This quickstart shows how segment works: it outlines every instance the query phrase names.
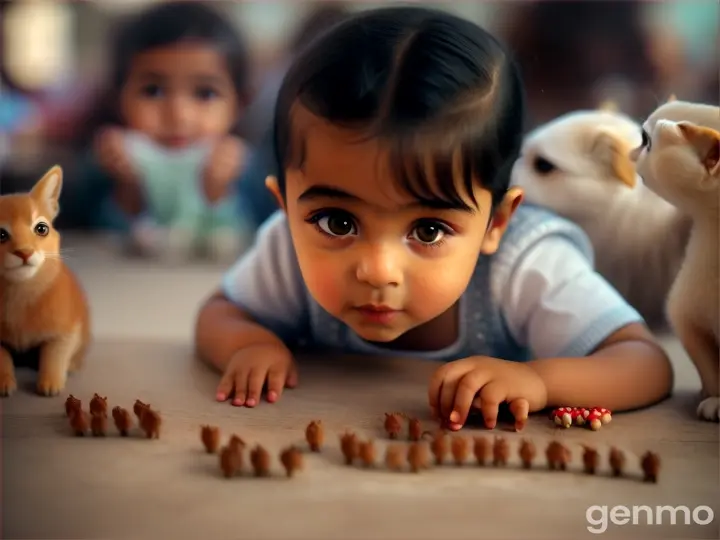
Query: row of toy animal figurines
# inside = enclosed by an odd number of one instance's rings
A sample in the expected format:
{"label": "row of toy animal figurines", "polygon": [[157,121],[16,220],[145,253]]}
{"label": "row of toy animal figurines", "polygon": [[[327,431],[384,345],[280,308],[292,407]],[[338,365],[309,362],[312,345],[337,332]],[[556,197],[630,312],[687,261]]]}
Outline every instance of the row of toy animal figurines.
{"label": "row of toy animal figurines", "polygon": [[[652,324],[667,320],[698,370],[702,384],[703,399],[696,410],[701,418],[718,422],[720,387],[720,330],[718,300],[718,227],[720,167],[720,107],[672,100],[658,107],[642,125],[613,110],[579,111],[565,115],[528,134],[512,173],[512,183],[524,189],[526,202],[547,207],[583,227],[595,248],[597,269]],[[0,196],[0,221],[13,231],[0,230],[0,253],[14,264],[0,274],[0,292],[7,312],[18,318],[11,324],[0,320],[3,342],[16,351],[43,346],[36,390],[43,395],[57,395],[65,386],[68,371],[80,369],[90,337],[90,320],[87,300],[73,273],[62,263],[60,236],[52,224],[59,210],[58,202],[62,184],[62,170],[58,166],[51,168],[29,193]],[[9,396],[17,387],[11,353],[4,347],[0,351],[0,394]],[[40,312],[53,313],[53,317],[39,317]],[[42,219],[31,219],[36,208]]]}

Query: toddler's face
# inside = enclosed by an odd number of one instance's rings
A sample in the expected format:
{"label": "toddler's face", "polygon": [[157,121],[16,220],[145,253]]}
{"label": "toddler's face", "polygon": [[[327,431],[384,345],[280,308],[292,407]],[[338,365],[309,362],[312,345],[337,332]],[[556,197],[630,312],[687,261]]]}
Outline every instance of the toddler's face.
{"label": "toddler's face", "polygon": [[491,193],[478,187],[474,193],[478,206],[466,199],[472,210],[426,206],[399,190],[387,169],[386,156],[379,141],[351,142],[348,132],[323,124],[310,128],[305,138],[305,158],[301,170],[287,170],[285,209],[303,277],[312,295],[325,310],[348,325],[361,337],[369,341],[386,342],[394,340],[409,330],[440,316],[454,305],[466,289],[481,252],[490,253],[495,250],[504,227],[488,227],[491,205]]}
{"label": "toddler's face", "polygon": [[155,48],[136,55],[133,59],[126,82],[121,91],[120,100],[121,114],[128,128],[142,132],[164,146],[171,148],[181,148],[206,138],[215,138],[228,134],[239,113],[239,105],[237,95],[222,56],[208,45],[188,43]]}

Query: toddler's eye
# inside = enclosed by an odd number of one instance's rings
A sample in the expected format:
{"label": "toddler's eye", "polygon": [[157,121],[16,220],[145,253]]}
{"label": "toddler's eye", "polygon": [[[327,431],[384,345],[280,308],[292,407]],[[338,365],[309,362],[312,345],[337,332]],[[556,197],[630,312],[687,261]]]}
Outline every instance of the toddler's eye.
{"label": "toddler's eye", "polygon": [[147,97],[152,98],[156,98],[162,96],[162,88],[157,84],[148,84],[142,88],[142,94]]}
{"label": "toddler's eye", "polygon": [[38,236],[47,236],[49,232],[49,227],[46,223],[42,222],[40,222],[35,226],[34,231]]}
{"label": "toddler's eye", "polygon": [[196,98],[205,101],[210,100],[217,97],[218,93],[215,89],[208,87],[201,87],[195,90],[195,94]]}
{"label": "toddler's eye", "polygon": [[334,237],[341,237],[353,235],[357,233],[353,218],[348,214],[344,212],[332,212],[334,213],[320,214],[314,220],[317,227],[323,232]]}
{"label": "toddler's eye", "polygon": [[447,233],[447,228],[438,222],[424,222],[415,226],[411,234],[413,239],[422,244],[437,244],[441,242]]}
{"label": "toddler's eye", "polygon": [[8,241],[10,238],[10,234],[4,229],[0,228],[0,243],[4,243]]}

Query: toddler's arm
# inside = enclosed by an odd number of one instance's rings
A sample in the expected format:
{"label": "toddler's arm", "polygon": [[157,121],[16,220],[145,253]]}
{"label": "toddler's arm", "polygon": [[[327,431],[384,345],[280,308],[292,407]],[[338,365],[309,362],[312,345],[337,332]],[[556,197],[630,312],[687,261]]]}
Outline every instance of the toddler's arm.
{"label": "toddler's arm", "polygon": [[521,261],[504,290],[503,305],[505,318],[511,331],[519,342],[529,344],[538,359],[529,363],[542,378],[547,389],[547,406],[601,406],[616,410],[630,409],[649,405],[667,396],[672,386],[672,370],[668,358],[646,327],[640,315],[628,305],[616,290],[593,269],[592,264],[572,243],[562,237],[551,237],[539,243]]}

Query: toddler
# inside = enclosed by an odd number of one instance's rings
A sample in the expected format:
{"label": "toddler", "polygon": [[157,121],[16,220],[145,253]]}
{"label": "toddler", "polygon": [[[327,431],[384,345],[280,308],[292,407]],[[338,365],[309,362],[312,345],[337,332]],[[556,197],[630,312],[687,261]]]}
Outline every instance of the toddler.
{"label": "toddler", "polygon": [[[81,179],[81,193],[73,194],[76,204],[82,204],[86,212],[96,208],[87,225],[103,228],[136,230],[135,241],[141,245],[152,237],[152,220],[141,220],[148,207],[138,162],[130,153],[129,148],[139,148],[138,154],[151,163],[153,156],[179,156],[205,142],[211,148],[202,165],[200,177],[201,192],[210,204],[218,204],[227,198],[239,196],[237,182],[244,167],[246,148],[236,129],[249,98],[249,68],[246,48],[233,27],[206,2],[179,1],[160,3],[134,16],[122,28],[115,43],[111,58],[111,91],[92,122],[96,127],[91,159]],[[148,141],[145,145],[130,146],[127,141]],[[227,206],[238,212],[238,205],[233,202]],[[153,170],[162,170],[161,159]],[[252,206],[239,206],[249,213]]]}
{"label": "toddler", "polygon": [[196,328],[197,351],[207,362],[223,371],[216,398],[251,407],[258,404],[265,384],[269,403],[279,400],[284,387],[296,386],[299,373],[290,347],[302,342],[327,351],[412,356],[441,362],[427,389],[431,410],[454,430],[462,428],[472,407],[481,410],[487,428],[496,425],[499,404],[506,402],[517,419],[548,406],[603,406],[618,410],[647,405],[668,395],[673,375],[667,358],[644,325],[642,319],[593,268],[591,245],[579,227],[540,208],[522,205],[522,190],[509,186],[509,173],[521,145],[524,118],[523,89],[518,69],[499,42],[475,24],[446,13],[415,7],[392,7],[357,14],[320,38],[295,61],[285,78],[277,101],[274,134],[278,176],[266,181],[282,209],[260,228],[255,245],[225,274],[220,290],[201,307]]}

